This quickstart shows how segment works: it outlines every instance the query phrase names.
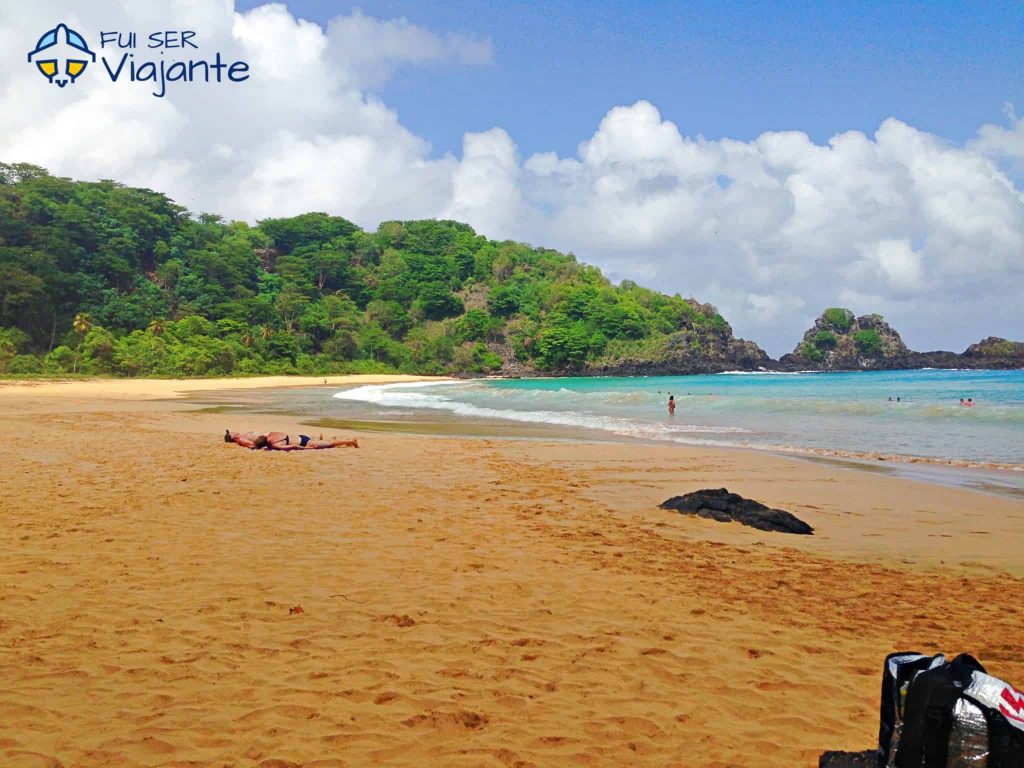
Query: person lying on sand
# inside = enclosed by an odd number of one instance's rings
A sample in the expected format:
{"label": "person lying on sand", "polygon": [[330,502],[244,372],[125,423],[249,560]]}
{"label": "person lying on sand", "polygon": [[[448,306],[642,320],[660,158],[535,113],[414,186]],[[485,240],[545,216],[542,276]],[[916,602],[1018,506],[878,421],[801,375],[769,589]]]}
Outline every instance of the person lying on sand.
{"label": "person lying on sand", "polygon": [[224,437],[224,441],[228,443],[234,443],[238,445],[252,449],[265,448],[269,445],[267,435],[251,431],[242,433],[240,432],[232,432],[226,428]]}
{"label": "person lying on sand", "polygon": [[252,449],[282,450],[284,451],[325,449],[343,446],[357,448],[359,447],[357,439],[339,440],[335,438],[324,440],[322,435],[316,440],[306,435],[291,436],[286,433],[272,432],[265,434],[251,431],[243,433],[235,432],[225,429],[224,441]]}
{"label": "person lying on sand", "polygon": [[297,450],[320,449],[339,447],[359,447],[357,439],[341,440],[334,439],[324,440],[322,435],[316,440],[306,435],[293,435],[277,432],[272,432],[267,435],[269,450]]}

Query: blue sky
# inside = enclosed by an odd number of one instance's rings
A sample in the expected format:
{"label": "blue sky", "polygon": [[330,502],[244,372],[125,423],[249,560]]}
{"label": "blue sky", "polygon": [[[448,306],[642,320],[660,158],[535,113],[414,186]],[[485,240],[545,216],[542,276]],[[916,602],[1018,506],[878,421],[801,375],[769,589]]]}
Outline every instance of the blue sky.
{"label": "blue sky", "polygon": [[[289,0],[288,9],[296,16],[321,23],[357,8],[380,19],[402,17],[440,33],[455,32],[493,40],[495,58],[490,66],[468,67],[449,64],[401,69],[378,93],[407,127],[432,142],[436,152],[460,151],[463,133],[501,126],[509,132],[524,155],[549,150],[571,156],[611,106],[648,99],[686,134],[749,140],[767,130],[803,130],[818,144],[841,131],[853,129],[872,134],[883,120],[892,116],[960,144],[986,122],[1001,122],[1004,102],[1024,103],[1024,2],[948,3],[815,2],[811,3],[636,2],[492,2],[380,0],[346,3],[317,0]],[[239,10],[260,4],[251,0],[239,0]]]}

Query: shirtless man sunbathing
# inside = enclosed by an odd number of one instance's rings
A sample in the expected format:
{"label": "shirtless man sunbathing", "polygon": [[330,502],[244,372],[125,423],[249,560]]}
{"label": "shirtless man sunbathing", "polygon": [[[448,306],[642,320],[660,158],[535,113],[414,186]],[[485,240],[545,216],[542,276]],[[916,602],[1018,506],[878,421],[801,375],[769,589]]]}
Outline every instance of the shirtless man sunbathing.
{"label": "shirtless man sunbathing", "polygon": [[291,435],[280,432],[260,433],[251,431],[243,433],[230,431],[225,429],[224,441],[253,449],[280,450],[284,451],[325,449],[343,446],[357,448],[359,447],[357,439],[341,440],[333,439],[324,441],[322,434],[318,440],[306,435]]}

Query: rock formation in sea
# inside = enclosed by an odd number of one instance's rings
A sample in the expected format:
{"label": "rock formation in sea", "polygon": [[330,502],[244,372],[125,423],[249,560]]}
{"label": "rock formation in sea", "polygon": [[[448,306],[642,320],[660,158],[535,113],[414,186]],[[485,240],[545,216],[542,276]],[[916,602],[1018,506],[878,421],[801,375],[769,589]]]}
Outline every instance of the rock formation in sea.
{"label": "rock formation in sea", "polygon": [[843,308],[829,308],[819,316],[792,353],[783,356],[778,363],[783,370],[871,370],[905,368],[911,353],[898,333],[878,313],[856,317],[850,310]]}
{"label": "rock formation in sea", "polygon": [[846,308],[829,308],[817,318],[793,352],[782,356],[775,367],[785,371],[807,370],[830,371],[915,369],[930,368],[1003,369],[1024,368],[1024,344],[997,337],[990,337],[970,346],[962,353],[947,351],[916,352],[908,348],[898,333],[877,313],[858,317]]}

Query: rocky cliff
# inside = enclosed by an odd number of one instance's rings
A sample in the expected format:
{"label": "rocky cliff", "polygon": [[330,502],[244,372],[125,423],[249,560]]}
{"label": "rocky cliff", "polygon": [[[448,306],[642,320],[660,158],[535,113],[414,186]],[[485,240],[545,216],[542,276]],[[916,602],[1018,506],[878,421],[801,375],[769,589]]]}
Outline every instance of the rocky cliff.
{"label": "rocky cliff", "polygon": [[806,370],[835,371],[862,370],[885,370],[931,368],[1006,369],[1024,368],[1024,344],[996,337],[990,337],[970,346],[962,353],[947,351],[916,352],[907,347],[898,333],[879,315],[873,314],[856,317],[850,310],[843,308],[829,308],[818,318],[792,353],[783,356],[774,367],[785,371]]}
{"label": "rocky cliff", "polygon": [[608,355],[579,369],[559,371],[559,375],[602,375],[619,376],[708,374],[733,370],[754,371],[775,369],[776,363],[756,343],[735,337],[731,327],[718,313],[712,305],[688,300],[695,311],[694,317],[681,322],[678,329],[657,342],[656,346],[643,348],[643,356],[623,355]]}
{"label": "rocky cliff", "polygon": [[1024,342],[1016,342],[997,337],[989,337],[968,347],[960,357],[961,367],[972,368],[997,369],[1009,369],[1024,368]]}
{"label": "rocky cliff", "polygon": [[818,318],[792,353],[783,356],[778,363],[782,370],[871,370],[905,368],[912,354],[896,331],[879,315],[873,314],[856,317],[850,310],[842,308],[829,308]]}

